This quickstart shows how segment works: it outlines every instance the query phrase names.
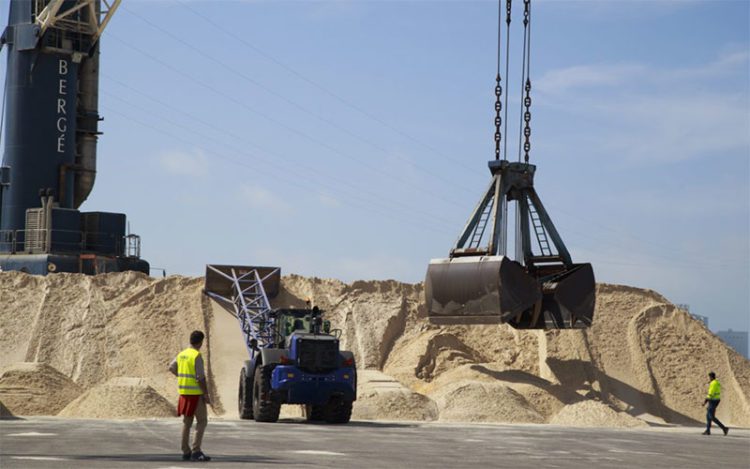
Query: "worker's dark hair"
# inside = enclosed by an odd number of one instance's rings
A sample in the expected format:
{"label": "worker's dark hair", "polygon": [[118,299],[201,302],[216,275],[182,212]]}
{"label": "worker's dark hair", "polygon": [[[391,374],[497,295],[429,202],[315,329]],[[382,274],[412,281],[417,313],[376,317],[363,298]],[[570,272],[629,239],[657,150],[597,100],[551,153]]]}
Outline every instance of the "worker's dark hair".
{"label": "worker's dark hair", "polygon": [[712,372],[709,372],[708,376],[713,379],[717,378],[716,377],[716,376],[715,372],[711,371]]}
{"label": "worker's dark hair", "polygon": [[196,330],[190,334],[190,344],[192,345],[196,345],[204,341],[205,335],[202,331]]}

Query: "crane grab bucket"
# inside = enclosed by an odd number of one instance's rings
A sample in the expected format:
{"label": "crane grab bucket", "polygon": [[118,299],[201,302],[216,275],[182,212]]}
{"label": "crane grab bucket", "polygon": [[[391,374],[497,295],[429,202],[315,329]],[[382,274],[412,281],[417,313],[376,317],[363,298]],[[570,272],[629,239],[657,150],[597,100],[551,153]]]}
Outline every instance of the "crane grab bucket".
{"label": "crane grab bucket", "polygon": [[518,329],[545,329],[584,328],[590,326],[593,318],[595,283],[591,264],[578,264],[540,279],[528,274],[520,264],[504,256],[484,256],[447,259],[433,259],[429,264],[425,281],[425,295],[428,314],[433,322],[442,323],[495,322],[507,323]]}
{"label": "crane grab bucket", "polygon": [[[521,266],[504,256],[481,256],[452,258],[430,260],[425,282],[425,292],[428,311],[433,316],[496,316],[500,313],[505,316],[512,317],[528,309],[541,299],[541,289],[535,281],[526,275]],[[501,285],[507,287],[501,295]]]}
{"label": "crane grab bucket", "polygon": [[[493,178],[447,258],[430,260],[425,281],[425,299],[429,317],[433,322],[448,323],[483,322],[487,321],[507,323],[518,329],[561,329],[589,327],[592,323],[595,304],[595,281],[591,263],[574,264],[569,253],[534,188],[533,181],[536,167],[527,163],[513,163],[503,160],[488,163]],[[516,260],[505,255],[509,219],[516,222]],[[515,206],[515,217],[508,217],[508,205],[512,202]]]}
{"label": "crane grab bucket", "polygon": [[[534,188],[535,165],[529,163],[531,128],[531,0],[524,0],[522,68],[522,99],[519,125],[517,162],[508,161],[508,92],[504,94],[501,74],[502,40],[501,2],[498,2],[497,71],[495,78],[494,159],[487,163],[493,178],[449,253],[448,258],[432,260],[428,266],[425,282],[425,301],[429,318],[432,322],[465,324],[485,319],[508,324],[519,329],[556,329],[583,328],[591,326],[595,307],[595,281],[592,266],[587,263],[574,264],[570,254]],[[506,7],[505,75],[507,81],[510,59],[511,1],[507,0]],[[515,252],[513,258],[509,257],[509,233],[514,233]]]}

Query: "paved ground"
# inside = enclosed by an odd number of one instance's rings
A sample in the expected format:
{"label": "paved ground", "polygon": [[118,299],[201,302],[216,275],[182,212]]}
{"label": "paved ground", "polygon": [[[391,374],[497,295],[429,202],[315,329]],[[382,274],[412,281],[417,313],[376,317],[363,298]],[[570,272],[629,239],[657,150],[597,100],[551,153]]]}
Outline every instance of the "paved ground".
{"label": "paved ground", "polygon": [[586,429],[536,425],[468,425],[355,422],[337,426],[305,423],[301,421],[289,420],[274,424],[259,424],[251,421],[211,420],[204,444],[204,450],[215,458],[211,463],[186,463],[180,460],[178,438],[180,423],[177,419],[129,421],[30,418],[0,421],[0,467],[5,468],[183,468],[205,467],[222,468],[244,467],[250,464],[262,467],[407,467],[411,469],[425,467],[530,467],[595,468],[599,467],[698,468],[714,467],[747,469],[750,465],[750,430],[734,430],[726,437],[719,433],[709,437],[701,436],[698,428],[656,428],[644,430]]}

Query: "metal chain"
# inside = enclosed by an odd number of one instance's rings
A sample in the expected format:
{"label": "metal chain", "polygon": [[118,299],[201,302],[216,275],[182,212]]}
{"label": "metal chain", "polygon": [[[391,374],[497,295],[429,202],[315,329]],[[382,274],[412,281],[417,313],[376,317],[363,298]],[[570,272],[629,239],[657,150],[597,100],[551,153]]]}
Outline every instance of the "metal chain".
{"label": "metal chain", "polygon": [[[512,0],[506,0],[506,39],[505,74],[506,78],[509,77],[510,40],[510,28],[511,22]],[[508,144],[508,132],[507,128],[508,122],[508,97],[509,93],[505,92],[504,115],[504,131],[506,138],[504,144],[504,150],[505,160],[508,156],[507,146]]]}
{"label": "metal chain", "polygon": [[495,120],[495,132],[494,136],[495,144],[495,159],[500,160],[500,146],[502,138],[501,128],[502,120],[501,116],[502,106],[501,97],[502,93],[501,78],[498,72],[496,79],[495,96],[496,94],[495,109],[496,113]]}
{"label": "metal chain", "polygon": [[512,0],[507,0],[506,3],[506,23],[509,27],[511,22]]}
{"label": "metal chain", "polygon": [[496,114],[494,119],[495,127],[494,142],[495,140],[495,160],[500,160],[500,148],[502,137],[501,127],[502,123],[501,112],[503,108],[501,98],[502,94],[501,77],[500,73],[501,51],[501,4],[502,0],[498,0],[498,15],[497,64],[497,68],[495,94],[496,98],[495,105],[495,110]]}
{"label": "metal chain", "polygon": [[528,165],[529,159],[529,154],[531,147],[530,139],[531,133],[530,123],[531,119],[531,114],[530,109],[532,101],[530,95],[531,88],[530,71],[531,28],[530,25],[530,0],[524,0],[524,28],[526,36],[526,56],[524,60],[526,67],[526,81],[524,87],[525,92],[524,103],[525,109],[523,119],[525,124],[523,129],[524,141],[523,150],[524,148],[524,160]]}
{"label": "metal chain", "polygon": [[524,159],[525,163],[529,163],[529,152],[531,148],[530,140],[531,130],[530,126],[531,116],[530,108],[531,104],[530,89],[531,91],[531,81],[527,78],[525,86],[526,96],[525,94],[524,103],[525,109],[524,116],[524,120],[525,124],[523,132],[525,139],[523,149],[524,147]]}

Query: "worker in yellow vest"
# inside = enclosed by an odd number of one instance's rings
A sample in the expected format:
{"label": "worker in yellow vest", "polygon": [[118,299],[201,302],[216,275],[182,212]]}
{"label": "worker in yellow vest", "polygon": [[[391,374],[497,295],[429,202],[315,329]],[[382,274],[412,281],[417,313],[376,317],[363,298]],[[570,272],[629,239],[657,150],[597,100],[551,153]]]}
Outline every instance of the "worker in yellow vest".
{"label": "worker in yellow vest", "polygon": [[[190,346],[179,353],[169,366],[169,371],[178,378],[179,401],[178,406],[178,416],[183,416],[183,424],[181,445],[183,454],[182,459],[196,461],[210,461],[211,458],[203,453],[201,447],[204,432],[207,425],[207,407],[210,403],[204,364],[200,351],[205,337],[204,332],[195,330],[190,334]],[[194,418],[198,421],[192,447],[189,445],[190,433]]]}
{"label": "worker in yellow vest", "polygon": [[707,425],[706,429],[703,433],[703,435],[710,435],[712,422],[716,423],[723,431],[724,435],[728,435],[729,428],[723,425],[716,417],[716,410],[720,402],[721,396],[721,386],[714,372],[709,373],[710,382],[707,396],[703,403],[704,407],[708,403],[707,418]]}

